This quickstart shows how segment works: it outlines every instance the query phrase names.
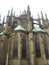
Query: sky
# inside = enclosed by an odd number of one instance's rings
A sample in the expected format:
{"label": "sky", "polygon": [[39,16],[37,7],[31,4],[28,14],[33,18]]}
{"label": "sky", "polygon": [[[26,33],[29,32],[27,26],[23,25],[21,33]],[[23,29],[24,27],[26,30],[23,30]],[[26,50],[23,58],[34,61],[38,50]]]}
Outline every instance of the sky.
{"label": "sky", "polygon": [[20,15],[20,11],[21,11],[21,15],[24,10],[28,10],[27,9],[28,4],[30,6],[31,16],[33,16],[33,18],[37,18],[39,13],[40,17],[41,17],[41,9],[45,18],[45,11],[49,19],[49,0],[0,0],[0,10],[1,18],[4,18],[2,17],[7,16],[8,10],[11,10],[13,6],[13,10],[16,12],[16,16]]}

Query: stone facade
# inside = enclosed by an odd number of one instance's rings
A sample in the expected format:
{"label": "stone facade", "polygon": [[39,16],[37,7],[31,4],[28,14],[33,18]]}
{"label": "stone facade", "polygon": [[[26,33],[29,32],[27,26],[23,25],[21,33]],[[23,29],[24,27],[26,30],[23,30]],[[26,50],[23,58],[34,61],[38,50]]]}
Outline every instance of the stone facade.
{"label": "stone facade", "polygon": [[[45,18],[46,16],[45,20],[41,11],[41,14],[42,18],[39,17],[39,14],[37,19],[32,18],[31,15],[30,9],[28,5],[27,12],[25,10],[20,16],[16,17],[14,12],[14,15],[13,12],[13,8],[10,15],[9,16],[9,11],[7,17],[5,24],[7,25],[4,26],[2,25],[1,29],[4,31],[1,31],[0,36],[0,65],[49,65],[49,22],[47,21],[49,21],[45,13]],[[39,29],[35,27],[34,29],[34,24],[38,25],[39,27]],[[32,21],[37,21],[38,23],[35,22],[35,23]],[[41,24],[41,19],[42,21],[43,24]],[[4,28],[3,30],[2,28],[3,26]]]}

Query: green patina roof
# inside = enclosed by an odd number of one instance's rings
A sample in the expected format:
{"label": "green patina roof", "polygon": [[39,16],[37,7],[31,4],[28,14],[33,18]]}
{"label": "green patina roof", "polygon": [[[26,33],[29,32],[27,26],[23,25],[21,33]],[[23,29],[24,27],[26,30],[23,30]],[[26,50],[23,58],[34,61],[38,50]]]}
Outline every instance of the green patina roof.
{"label": "green patina roof", "polygon": [[36,32],[43,32],[45,31],[40,28],[40,27],[36,27],[31,31]]}
{"label": "green patina roof", "polygon": [[19,25],[13,30],[17,31],[21,30],[22,31],[27,31],[20,25]]}
{"label": "green patina roof", "polygon": [[3,35],[3,32],[1,32],[0,35]]}

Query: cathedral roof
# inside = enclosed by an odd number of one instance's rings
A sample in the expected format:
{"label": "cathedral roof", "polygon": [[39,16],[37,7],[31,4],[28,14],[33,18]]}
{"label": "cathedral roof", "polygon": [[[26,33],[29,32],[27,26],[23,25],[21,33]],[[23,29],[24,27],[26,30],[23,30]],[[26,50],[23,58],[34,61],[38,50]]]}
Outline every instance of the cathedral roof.
{"label": "cathedral roof", "polygon": [[19,25],[13,30],[18,31],[22,30],[20,31],[27,31],[20,25]]}
{"label": "cathedral roof", "polygon": [[36,32],[44,32],[44,30],[43,30],[39,27],[33,27],[35,28],[31,31]]}

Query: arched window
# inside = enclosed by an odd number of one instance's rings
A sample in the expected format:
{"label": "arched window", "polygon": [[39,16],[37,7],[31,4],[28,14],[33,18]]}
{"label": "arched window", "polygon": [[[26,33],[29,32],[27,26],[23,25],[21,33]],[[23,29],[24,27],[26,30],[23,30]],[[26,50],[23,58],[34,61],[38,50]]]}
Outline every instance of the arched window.
{"label": "arched window", "polygon": [[16,38],[18,37],[14,38],[14,44],[13,53],[13,57],[17,57],[18,55],[18,38]]}
{"label": "arched window", "polygon": [[40,43],[38,38],[35,38],[35,45],[36,57],[39,58],[41,57],[40,47]]}
{"label": "arched window", "polygon": [[49,59],[49,55],[48,50],[47,42],[46,38],[43,38],[44,49],[46,57],[46,59]]}
{"label": "arched window", "polygon": [[26,38],[24,36],[22,39],[22,59],[25,59],[26,57]]}

